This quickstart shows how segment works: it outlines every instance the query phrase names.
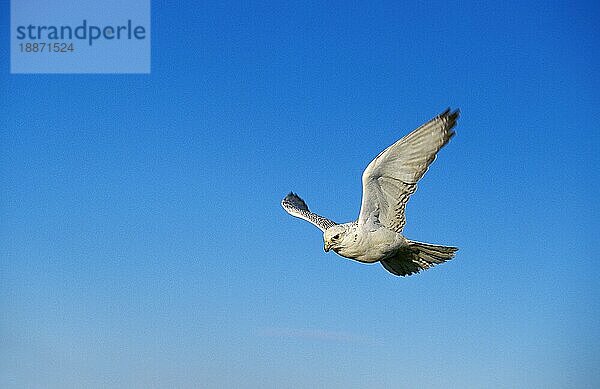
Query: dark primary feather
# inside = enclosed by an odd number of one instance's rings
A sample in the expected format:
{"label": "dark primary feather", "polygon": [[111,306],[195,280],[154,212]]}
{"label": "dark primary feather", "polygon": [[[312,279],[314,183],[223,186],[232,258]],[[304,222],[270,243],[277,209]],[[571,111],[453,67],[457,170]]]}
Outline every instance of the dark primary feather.
{"label": "dark primary feather", "polygon": [[283,203],[289,207],[294,207],[300,210],[309,211],[309,209],[305,201],[296,194],[292,192],[290,192],[283,200],[282,204]]}

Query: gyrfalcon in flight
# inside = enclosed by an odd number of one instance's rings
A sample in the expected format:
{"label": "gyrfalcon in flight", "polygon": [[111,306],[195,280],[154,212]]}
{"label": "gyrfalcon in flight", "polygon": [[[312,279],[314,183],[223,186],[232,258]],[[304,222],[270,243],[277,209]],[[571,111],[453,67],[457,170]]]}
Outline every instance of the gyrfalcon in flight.
{"label": "gyrfalcon in flight", "polygon": [[311,212],[305,202],[297,195],[291,192],[280,203],[289,214],[308,221],[323,231],[324,251],[332,250],[341,256],[365,263],[379,262],[390,272],[399,276],[411,275],[434,266],[452,258],[459,248],[424,243],[410,240],[401,235],[405,222],[405,207],[410,197],[416,190],[418,181],[425,173],[436,157],[437,152],[448,142],[455,133],[453,128],[459,115],[459,110],[452,111],[448,109],[381,152],[367,167],[362,176],[363,197],[359,216],[357,221],[342,224],[338,224],[326,218]]}

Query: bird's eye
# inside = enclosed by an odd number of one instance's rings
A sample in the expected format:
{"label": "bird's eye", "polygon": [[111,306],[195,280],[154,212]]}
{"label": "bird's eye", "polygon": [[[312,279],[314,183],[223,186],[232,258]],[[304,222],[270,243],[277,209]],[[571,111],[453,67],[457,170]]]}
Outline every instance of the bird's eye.
{"label": "bird's eye", "polygon": [[338,234],[335,235],[331,238],[335,240],[339,239],[340,235]]}

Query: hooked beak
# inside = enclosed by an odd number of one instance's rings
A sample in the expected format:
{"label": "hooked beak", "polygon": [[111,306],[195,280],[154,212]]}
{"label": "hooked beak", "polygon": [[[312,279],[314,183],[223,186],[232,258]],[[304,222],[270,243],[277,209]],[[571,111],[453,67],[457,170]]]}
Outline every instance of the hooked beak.
{"label": "hooked beak", "polygon": [[329,243],[327,242],[325,242],[324,245],[324,251],[327,252],[329,251],[331,247]]}

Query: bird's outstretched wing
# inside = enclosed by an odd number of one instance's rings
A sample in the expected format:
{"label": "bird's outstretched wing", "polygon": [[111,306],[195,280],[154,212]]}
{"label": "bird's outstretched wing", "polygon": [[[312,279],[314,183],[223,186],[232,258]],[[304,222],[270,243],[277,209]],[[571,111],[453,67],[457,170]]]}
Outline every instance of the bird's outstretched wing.
{"label": "bird's outstretched wing", "polygon": [[311,223],[324,232],[326,230],[330,227],[338,224],[326,218],[311,212],[305,202],[297,195],[291,192],[280,202],[285,211],[291,215],[305,220]]}
{"label": "bird's outstretched wing", "polygon": [[377,220],[385,227],[400,233],[405,225],[405,205],[417,188],[416,183],[426,172],[430,164],[434,161],[436,154],[450,139],[454,134],[453,128],[459,115],[459,110],[452,111],[448,109],[421,126],[380,153],[367,167],[362,176],[363,192],[361,208],[358,223],[361,224]]}

